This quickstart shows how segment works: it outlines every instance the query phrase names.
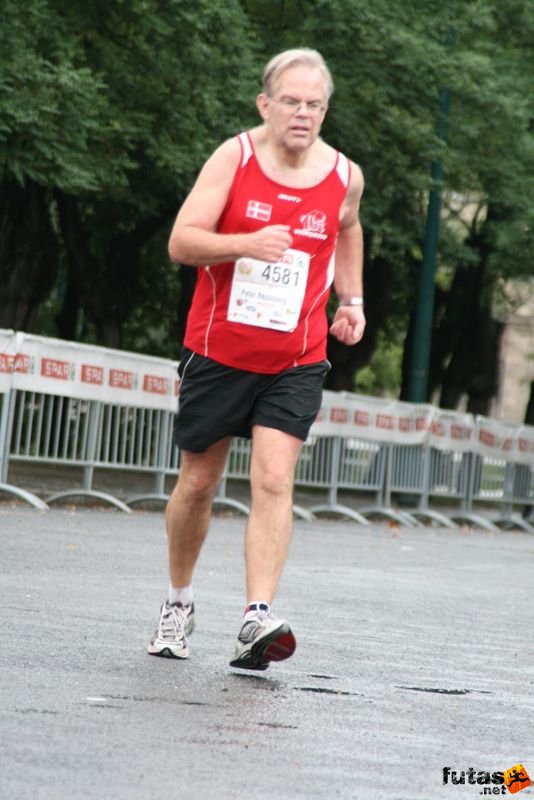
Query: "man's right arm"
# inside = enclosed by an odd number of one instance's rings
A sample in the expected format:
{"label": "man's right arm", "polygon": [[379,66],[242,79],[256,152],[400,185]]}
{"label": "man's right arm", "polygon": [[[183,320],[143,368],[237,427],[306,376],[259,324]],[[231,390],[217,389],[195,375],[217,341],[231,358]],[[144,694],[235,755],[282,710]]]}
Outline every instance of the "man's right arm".
{"label": "man's right arm", "polygon": [[252,233],[217,233],[216,229],[226,204],[233,179],[241,157],[241,150],[238,140],[234,138],[221,145],[207,161],[201,171],[193,188],[180,209],[171,232],[168,249],[171,261],[196,266],[202,266],[233,261],[242,256],[248,256],[271,262],[278,261],[286,249],[291,246],[292,239],[289,226],[281,225],[270,225]]}

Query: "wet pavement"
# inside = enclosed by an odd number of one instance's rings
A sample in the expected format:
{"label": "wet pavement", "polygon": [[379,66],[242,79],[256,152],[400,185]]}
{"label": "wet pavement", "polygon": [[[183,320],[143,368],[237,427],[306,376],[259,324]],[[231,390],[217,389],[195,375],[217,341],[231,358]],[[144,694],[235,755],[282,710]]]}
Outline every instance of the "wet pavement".
{"label": "wet pavement", "polygon": [[[534,537],[526,533],[377,526],[366,528],[344,521],[296,521],[294,539],[275,610],[290,620],[299,641],[294,657],[259,674],[229,669],[243,605],[242,517],[215,516],[195,580],[197,622],[188,662],[148,657],[145,647],[155,625],[166,584],[166,552],[162,513],[66,509],[43,512],[0,504],[0,624],[2,633],[0,699],[0,799],[45,800],[168,800],[300,800],[423,800],[468,798],[509,793],[494,774],[522,763],[534,781]],[[522,800],[534,795],[532,785],[516,795]]]}

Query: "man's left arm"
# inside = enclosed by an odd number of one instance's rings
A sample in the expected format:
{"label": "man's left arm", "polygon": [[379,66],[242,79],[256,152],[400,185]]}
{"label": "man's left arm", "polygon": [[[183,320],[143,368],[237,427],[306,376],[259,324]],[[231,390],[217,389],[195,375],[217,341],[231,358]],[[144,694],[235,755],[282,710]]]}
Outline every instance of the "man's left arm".
{"label": "man's left arm", "polygon": [[364,187],[363,173],[357,165],[351,163],[351,178],[346,200],[342,209],[340,228],[335,255],[335,264],[334,287],[340,304],[336,312],[329,332],[344,344],[353,345],[361,340],[365,327],[365,319],[363,301],[363,234],[359,218],[360,202]]}

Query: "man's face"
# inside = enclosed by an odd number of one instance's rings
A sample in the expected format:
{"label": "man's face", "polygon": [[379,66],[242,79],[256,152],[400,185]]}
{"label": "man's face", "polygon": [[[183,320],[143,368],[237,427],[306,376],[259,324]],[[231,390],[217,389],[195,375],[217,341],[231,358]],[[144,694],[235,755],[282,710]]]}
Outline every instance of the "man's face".
{"label": "man's face", "polygon": [[260,107],[260,112],[276,138],[290,150],[304,150],[312,145],[319,133],[327,108],[327,102],[325,94],[325,81],[319,69],[304,65],[300,65],[286,69],[278,79],[270,97],[262,95],[264,99]]}

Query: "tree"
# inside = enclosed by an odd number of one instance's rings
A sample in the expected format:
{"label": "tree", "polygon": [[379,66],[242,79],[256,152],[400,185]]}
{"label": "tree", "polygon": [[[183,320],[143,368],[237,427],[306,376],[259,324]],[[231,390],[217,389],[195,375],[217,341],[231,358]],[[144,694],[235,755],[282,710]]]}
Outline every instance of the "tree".
{"label": "tree", "polygon": [[0,30],[0,229],[2,233],[0,248],[0,325],[32,328],[39,305],[50,291],[57,276],[59,243],[54,203],[54,189],[74,193],[99,190],[105,185],[123,182],[127,156],[116,149],[116,134],[104,124],[111,109],[102,93],[103,85],[98,75],[94,75],[73,57],[77,42],[67,32],[63,17],[44,0],[30,0],[24,3],[4,0]]}
{"label": "tree", "polygon": [[[0,231],[0,325],[41,326],[45,311],[61,335],[176,356],[195,273],[168,265],[166,241],[173,217],[205,158],[222,139],[257,121],[253,99],[259,88],[259,70],[268,58],[285,47],[312,46],[323,52],[337,84],[323,131],[326,139],[363,166],[367,186],[362,209],[365,239],[366,336],[358,349],[329,342],[330,388],[352,389],[359,370],[367,366],[366,385],[380,388],[367,373],[395,357],[404,344],[404,371],[409,368],[407,343],[415,297],[432,161],[439,158],[444,166],[442,235],[440,241],[430,387],[448,405],[467,392],[474,408],[484,408],[495,384],[495,356],[500,326],[506,314],[503,288],[512,277],[529,274],[534,210],[532,108],[534,10],[529,0],[448,0],[375,1],[351,0],[231,0],[224,4],[178,0],[132,0],[128,3],[7,0],[0,33]],[[435,134],[437,98],[444,85],[452,95],[446,143]],[[454,48],[445,46],[452,25],[457,36]],[[377,347],[388,351],[388,360],[373,357]],[[24,240],[16,235],[25,219]]]}
{"label": "tree", "polygon": [[[468,68],[462,78],[452,74],[453,94],[448,165],[448,235],[454,234],[457,242],[456,253],[449,252],[450,281],[438,304],[432,350],[430,394],[440,388],[440,404],[455,408],[464,394],[468,397],[467,409],[475,413],[489,414],[491,400],[497,392],[500,336],[507,315],[506,286],[510,279],[519,279],[532,273],[528,254],[533,245],[534,213],[534,139],[532,135],[532,108],[528,100],[534,90],[532,49],[530,45],[534,31],[534,11],[531,4],[519,0],[508,4],[484,4],[483,14],[478,3],[475,19],[466,14],[459,24],[461,56]],[[474,52],[472,43],[475,33],[477,46]],[[446,257],[447,249],[442,247],[442,256]]]}
{"label": "tree", "polygon": [[[25,198],[29,197],[28,183],[32,178],[47,194],[35,235],[36,241],[46,227],[51,228],[64,255],[64,306],[58,317],[61,335],[73,336],[79,307],[93,326],[98,342],[117,346],[121,344],[121,329],[138,300],[143,248],[172,217],[206,154],[232,124],[241,121],[250,84],[239,4],[229,2],[221,9],[203,1],[194,5],[177,1],[135,0],[126,6],[95,0],[88,4],[33,0],[22,6],[10,1],[2,40],[4,109],[2,113],[3,187],[10,196],[15,189]],[[34,279],[29,258],[25,259],[24,279],[17,282],[30,295]],[[28,109],[25,117],[19,109],[18,86],[28,92]],[[55,270],[36,300],[34,312],[57,276],[58,261]],[[1,268],[7,273],[13,271],[14,263],[7,250]],[[8,304],[3,297],[0,324],[6,324]],[[45,113],[53,123],[33,126]],[[12,202],[4,212],[12,222]]]}
{"label": "tree", "polygon": [[[306,16],[299,28],[299,37],[322,51],[334,71],[337,88],[325,128],[326,137],[362,164],[368,182],[362,212],[366,235],[365,277],[368,327],[362,346],[351,350],[331,341],[329,353],[334,365],[329,377],[331,388],[352,388],[354,372],[368,362],[380,332],[397,340],[413,308],[421,255],[420,249],[432,161],[440,158],[445,167],[445,189],[452,198],[476,196],[481,211],[466,224],[464,207],[444,220],[440,251],[440,302],[436,307],[436,328],[444,324],[432,351],[433,391],[443,385],[443,403],[457,402],[460,387],[471,396],[470,408],[484,410],[496,386],[496,357],[501,326],[494,313],[494,303],[502,294],[503,282],[528,270],[534,208],[532,113],[532,62],[533,6],[525,0],[504,4],[491,0],[452,0],[447,4],[418,0],[401,4],[319,1],[306,5]],[[434,134],[438,95],[444,85],[450,88],[453,98],[446,143]],[[460,317],[466,323],[450,338],[451,320]],[[285,44],[296,44],[294,32],[286,29]],[[455,34],[455,47],[446,46],[451,28]],[[487,134],[488,120],[493,120],[490,138]],[[469,284],[470,292],[456,290]],[[465,349],[466,337],[474,346]],[[406,348],[404,365],[410,364]]]}
{"label": "tree", "polygon": [[[127,10],[104,2],[84,20],[85,56],[92,71],[105,76],[106,92],[116,110],[116,124],[128,132],[127,150],[132,164],[127,173],[127,184],[103,195],[78,199],[61,218],[71,272],[86,315],[95,327],[99,342],[121,347],[123,327],[140,299],[141,287],[148,288],[149,295],[158,299],[158,290],[143,279],[145,249],[163,226],[168,226],[205,156],[234,121],[243,119],[245,104],[242,98],[249,89],[241,71],[248,51],[234,47],[242,28],[238,5],[231,3],[222,8],[204,1],[193,5],[181,2],[135,2]],[[149,282],[166,279],[162,273],[172,269],[162,258],[157,276],[150,263]],[[77,12],[71,21],[73,26],[80,20]],[[68,245],[73,238],[84,247]]]}

